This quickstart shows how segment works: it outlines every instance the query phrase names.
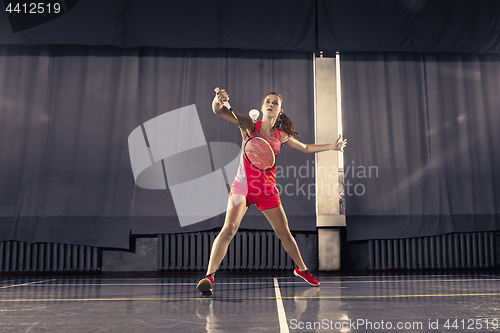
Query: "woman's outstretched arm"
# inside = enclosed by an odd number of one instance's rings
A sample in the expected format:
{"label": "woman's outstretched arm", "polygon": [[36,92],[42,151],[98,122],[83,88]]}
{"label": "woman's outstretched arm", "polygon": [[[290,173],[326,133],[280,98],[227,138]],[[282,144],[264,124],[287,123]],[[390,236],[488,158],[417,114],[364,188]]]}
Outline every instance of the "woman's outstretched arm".
{"label": "woman's outstretched arm", "polygon": [[347,139],[341,140],[340,134],[335,143],[327,144],[304,144],[299,141],[293,137],[289,137],[284,143],[284,144],[293,149],[302,153],[313,153],[331,150],[335,150],[343,152],[343,150],[347,143]]}

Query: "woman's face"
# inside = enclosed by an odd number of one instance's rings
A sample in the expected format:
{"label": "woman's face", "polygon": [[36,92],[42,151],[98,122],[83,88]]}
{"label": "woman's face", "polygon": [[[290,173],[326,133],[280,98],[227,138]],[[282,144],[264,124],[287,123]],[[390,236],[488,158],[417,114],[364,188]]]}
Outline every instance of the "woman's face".
{"label": "woman's face", "polygon": [[282,105],[281,100],[279,96],[274,94],[269,94],[271,95],[266,96],[262,105],[261,110],[263,113],[263,115],[267,115],[267,117],[272,118],[277,117],[281,110]]}

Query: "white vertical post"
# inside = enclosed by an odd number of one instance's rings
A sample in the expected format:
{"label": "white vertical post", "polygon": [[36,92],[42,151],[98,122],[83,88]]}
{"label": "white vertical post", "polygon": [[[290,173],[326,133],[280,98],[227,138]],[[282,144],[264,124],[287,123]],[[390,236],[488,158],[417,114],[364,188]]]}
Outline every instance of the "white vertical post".
{"label": "white vertical post", "polygon": [[[342,153],[334,151],[316,153],[315,161],[316,183],[316,203],[318,235],[318,257],[319,270],[339,270],[341,266],[340,257],[340,227],[345,226],[345,216],[339,214],[339,188],[338,171],[343,171]],[[337,57],[320,57],[314,59],[314,89],[315,97],[314,102],[315,144],[333,143],[342,132],[341,115],[339,111],[341,106],[339,98],[341,93],[339,87],[340,77],[338,73],[339,63]]]}
{"label": "white vertical post", "polygon": [[[338,51],[335,58],[336,64],[336,83],[337,107],[337,132],[341,135],[343,140],[342,116],[341,93],[340,58],[340,54]],[[338,167],[340,172],[343,172],[344,162],[343,153],[338,153]]]}

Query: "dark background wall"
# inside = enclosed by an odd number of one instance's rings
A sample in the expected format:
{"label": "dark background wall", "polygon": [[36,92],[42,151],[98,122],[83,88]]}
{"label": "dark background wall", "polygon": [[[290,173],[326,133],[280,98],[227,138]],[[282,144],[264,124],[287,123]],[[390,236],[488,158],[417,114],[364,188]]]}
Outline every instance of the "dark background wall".
{"label": "dark background wall", "polygon": [[[359,240],[440,235],[457,232],[498,231],[498,136],[494,133],[498,121],[498,68],[500,4],[496,1],[442,1],[294,0],[238,2],[222,0],[176,2],[68,0],[63,3],[63,15],[48,17],[0,13],[0,240],[59,243],[128,249],[130,234],[151,234],[218,229],[222,224],[222,215],[188,228],[180,228],[169,192],[146,191],[134,185],[125,144],[127,135],[146,120],[185,105],[196,104],[207,141],[240,142],[239,133],[224,122],[217,122],[209,108],[215,86],[226,87],[241,110],[257,109],[263,95],[271,90],[280,92],[304,142],[314,141],[312,53],[343,53],[342,71],[344,126],[350,141],[345,164],[379,167],[379,178],[361,180],[368,194],[347,199],[347,237],[352,254],[363,249]],[[315,230],[314,201],[299,195],[282,198],[293,230],[306,232]],[[290,150],[281,156],[280,164],[299,167],[311,160]],[[267,222],[252,209],[246,229],[269,229]]]}

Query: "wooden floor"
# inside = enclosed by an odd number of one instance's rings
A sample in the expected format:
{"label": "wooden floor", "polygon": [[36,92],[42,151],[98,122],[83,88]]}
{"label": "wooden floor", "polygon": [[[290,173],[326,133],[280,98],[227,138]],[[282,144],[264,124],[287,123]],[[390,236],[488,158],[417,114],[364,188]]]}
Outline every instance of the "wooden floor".
{"label": "wooden floor", "polygon": [[428,274],[400,274],[348,276],[319,274],[320,286],[313,288],[289,272],[273,273],[217,273],[212,297],[203,296],[194,288],[201,274],[162,274],[154,277],[64,276],[0,276],[0,332],[7,332],[212,332],[381,332],[385,331],[404,332],[431,332],[500,331],[500,275],[492,273]]}

